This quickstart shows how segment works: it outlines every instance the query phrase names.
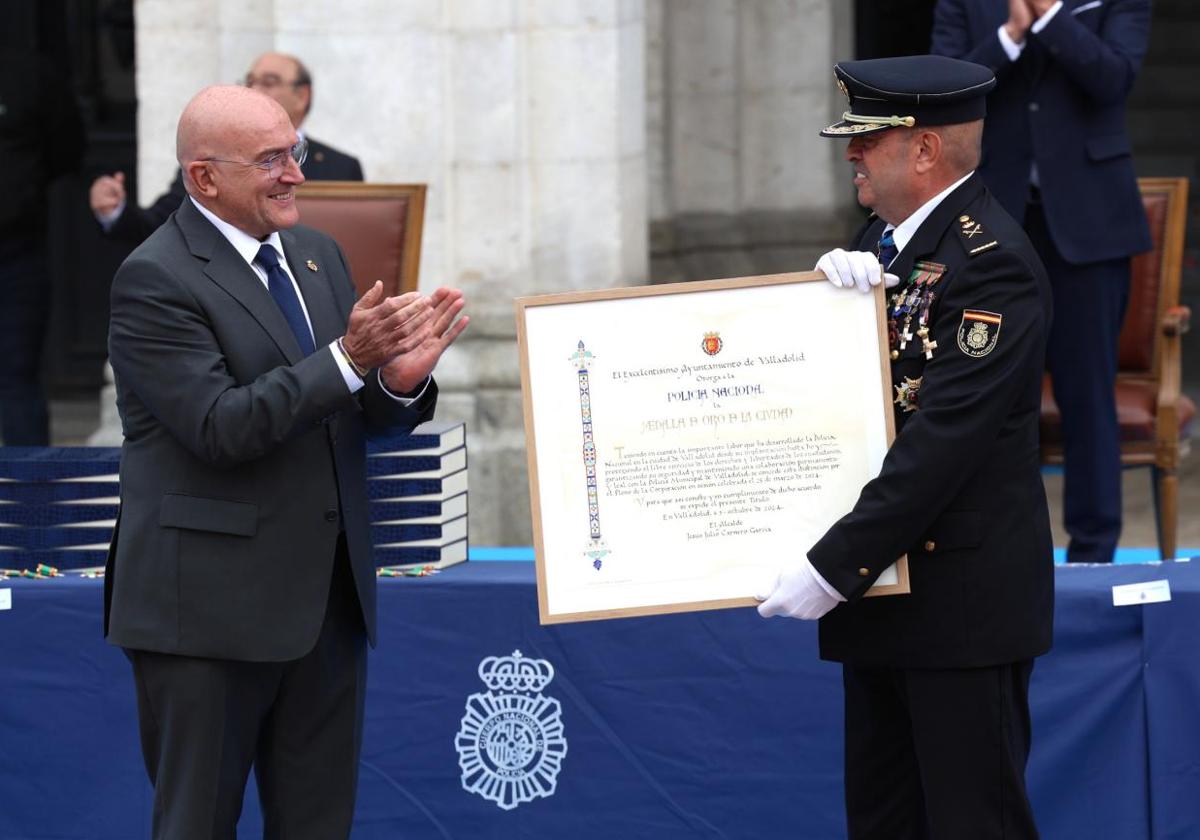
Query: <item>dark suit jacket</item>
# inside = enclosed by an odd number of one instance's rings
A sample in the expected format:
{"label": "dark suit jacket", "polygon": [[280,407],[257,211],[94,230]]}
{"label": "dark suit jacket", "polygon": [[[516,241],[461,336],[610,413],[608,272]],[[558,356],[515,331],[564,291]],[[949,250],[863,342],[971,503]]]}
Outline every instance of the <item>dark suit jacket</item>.
{"label": "dark suit jacket", "polygon": [[371,430],[406,431],[431,416],[437,392],[432,383],[420,403],[406,408],[384,393],[375,373],[357,394],[350,394],[327,343],[344,333],[355,295],[344,258],[331,238],[302,226],[280,233],[288,263],[302,290],[319,349],[304,358],[286,321],[262,282],[215,227],[188,201],[120,267],[113,281],[109,346],[124,434],[120,471],[121,506],[106,573],[106,635],[111,642],[125,647],[197,656],[256,661],[284,661],[302,656],[315,644],[324,616],[339,530],[343,527],[369,639],[375,633],[375,573],[369,536],[364,440]]}
{"label": "dark suit jacket", "polygon": [[[122,213],[114,222],[106,235],[135,245],[141,243],[164,222],[181,204],[186,195],[181,169],[177,171],[176,175],[167,191],[147,209],[128,202]],[[308,137],[309,151],[302,170],[307,180],[331,180],[364,181],[361,165],[355,158]]]}
{"label": "dark suit jacket", "polygon": [[988,97],[981,176],[1007,211],[1018,220],[1023,219],[1031,164],[1036,161],[1047,223],[1056,248],[1069,263],[1080,264],[1125,257],[1148,250],[1152,246],[1133,166],[1130,141],[1125,128],[1125,103],[1147,48],[1150,19],[1150,0],[1066,0],[1065,5],[1039,34],[1030,34],[1020,60],[1011,63],[998,40],[997,29],[1007,18],[1006,0],[938,0],[930,51],[987,65],[997,74],[998,85]]}
{"label": "dark suit jacket", "polygon": [[[853,510],[834,525],[809,552],[809,559],[826,580],[849,598],[820,620],[821,657],[861,665],[950,668],[994,665],[1031,658],[1050,647],[1053,594],[1052,542],[1039,462],[1038,423],[1045,342],[1052,311],[1046,272],[1021,228],[1003,210],[975,175],[949,195],[925,221],[888,270],[907,281],[922,261],[942,265],[928,319],[934,357],[927,361],[920,339],[911,340],[890,364],[893,385],[919,379],[916,411],[895,410],[897,433],[878,477],[867,484]],[[886,567],[903,554],[908,554],[912,592],[902,596],[860,597]],[[963,331],[975,323],[969,312],[995,313],[1001,317],[993,349]],[[852,248],[873,251],[885,224],[877,219]]]}

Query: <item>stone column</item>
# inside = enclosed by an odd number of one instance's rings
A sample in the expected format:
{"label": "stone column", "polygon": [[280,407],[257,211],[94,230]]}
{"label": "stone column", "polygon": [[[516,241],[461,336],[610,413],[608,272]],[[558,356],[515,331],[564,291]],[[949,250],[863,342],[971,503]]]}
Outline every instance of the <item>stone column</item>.
{"label": "stone column", "polygon": [[833,63],[852,56],[852,4],[839,0],[647,0],[649,209],[652,226],[652,275],[656,282],[812,269],[816,256],[845,237],[855,205],[843,153],[846,143],[820,138],[816,132],[844,110],[845,102],[833,84]]}
{"label": "stone column", "polygon": [[257,53],[270,49],[294,53],[307,63],[314,77],[314,107],[305,127],[313,136],[358,155],[370,181],[429,183],[420,279],[423,290],[453,284],[466,290],[473,324],[439,366],[440,418],[467,421],[471,484],[471,539],[476,544],[511,545],[531,542],[523,425],[512,300],[520,295],[641,283],[647,276],[644,1],[636,0],[352,0],[332,6],[321,0],[138,0],[135,8],[138,30],[139,157],[143,203],[153,199],[174,173],[174,124],[186,100],[203,85],[240,77]]}

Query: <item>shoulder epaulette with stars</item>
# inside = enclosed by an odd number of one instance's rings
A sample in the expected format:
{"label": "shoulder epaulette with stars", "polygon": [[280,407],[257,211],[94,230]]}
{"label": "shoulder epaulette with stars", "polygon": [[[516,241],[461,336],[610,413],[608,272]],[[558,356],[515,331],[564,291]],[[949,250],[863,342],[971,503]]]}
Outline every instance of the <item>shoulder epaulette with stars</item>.
{"label": "shoulder epaulette with stars", "polygon": [[964,214],[959,217],[957,228],[961,243],[969,256],[975,256],[999,246],[999,242],[990,236],[983,228],[981,224],[968,215]]}

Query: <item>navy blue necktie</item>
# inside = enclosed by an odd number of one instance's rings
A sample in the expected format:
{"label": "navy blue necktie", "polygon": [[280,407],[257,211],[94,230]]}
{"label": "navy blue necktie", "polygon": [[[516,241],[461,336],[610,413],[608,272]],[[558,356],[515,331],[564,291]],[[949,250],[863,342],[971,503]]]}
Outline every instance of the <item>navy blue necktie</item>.
{"label": "navy blue necktie", "polygon": [[889,229],[884,234],[879,241],[877,251],[879,260],[886,269],[899,253],[893,238],[893,229]]}
{"label": "navy blue necktie", "polygon": [[284,315],[304,355],[309,355],[315,351],[314,341],[302,307],[291,279],[279,264],[277,253],[271,245],[264,243],[253,261],[264,270],[267,276],[269,292]]}

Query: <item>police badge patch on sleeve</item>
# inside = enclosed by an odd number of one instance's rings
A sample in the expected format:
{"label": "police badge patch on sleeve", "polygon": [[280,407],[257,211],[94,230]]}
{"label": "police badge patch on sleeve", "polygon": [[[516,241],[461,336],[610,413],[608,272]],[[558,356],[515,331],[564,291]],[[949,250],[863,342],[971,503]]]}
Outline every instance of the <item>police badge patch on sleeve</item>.
{"label": "police badge patch on sleeve", "polygon": [[957,334],[957,345],[965,355],[977,358],[985,356],[993,350],[997,343],[1002,321],[1002,314],[979,310],[964,310]]}

